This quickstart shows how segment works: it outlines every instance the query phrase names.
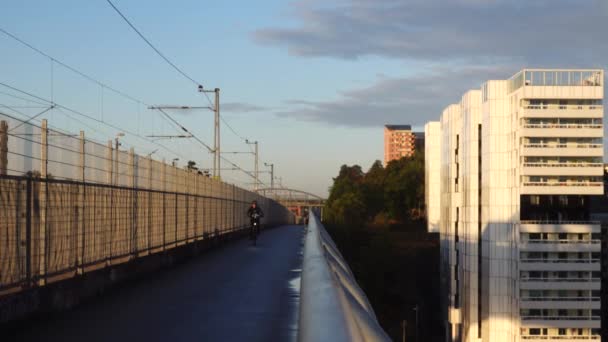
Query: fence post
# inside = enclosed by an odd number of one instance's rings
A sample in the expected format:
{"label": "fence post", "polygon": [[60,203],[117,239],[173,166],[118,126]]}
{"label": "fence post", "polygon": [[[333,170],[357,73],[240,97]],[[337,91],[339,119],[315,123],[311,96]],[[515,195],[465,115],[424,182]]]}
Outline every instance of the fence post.
{"label": "fence post", "polygon": [[138,197],[136,186],[136,171],[135,152],[132,146],[129,151],[129,163],[130,169],[129,186],[131,187],[132,205],[131,233],[130,246],[130,251],[133,256],[136,256],[137,252],[137,231],[138,227],[137,222],[138,215],[137,211],[137,195]]}
{"label": "fence post", "polygon": [[8,161],[8,125],[7,121],[3,120],[0,123],[0,175],[7,175]]}
{"label": "fence post", "polygon": [[162,250],[165,251],[166,247],[166,203],[167,181],[167,166],[166,161],[163,157],[163,163],[162,167],[161,180],[163,191],[163,226],[162,224],[163,230],[163,243]]}
{"label": "fence post", "polygon": [[147,223],[147,244],[148,254],[150,253],[150,249],[152,245],[151,238],[152,227],[157,225],[152,223],[152,193],[153,183],[152,179],[153,175],[153,164],[151,156],[149,156],[148,159],[148,199],[147,208],[148,206],[147,214],[148,218]]}
{"label": "fence post", "polygon": [[78,241],[77,256],[77,273],[82,275],[83,271],[82,265],[84,264],[85,242],[85,211],[87,206],[86,202],[85,189],[85,133],[81,129],[80,134],[80,179],[82,183],[79,187],[80,218],[79,227]]}
{"label": "fence post", "polygon": [[38,284],[42,286],[46,281],[46,270],[47,266],[46,253],[47,248],[46,245],[47,231],[48,183],[47,179],[48,173],[48,121],[44,118],[41,123],[41,136],[40,143],[41,147],[40,168],[40,177],[42,181],[40,189],[40,228],[39,237],[40,241],[38,255],[39,253],[39,279]]}
{"label": "fence post", "polygon": [[106,266],[108,266],[111,259],[112,255],[113,211],[113,199],[115,188],[114,190],[111,186],[113,183],[114,174],[113,151],[113,141],[108,139],[107,145],[106,160],[107,180],[107,184],[110,185],[108,188],[110,196],[110,206],[106,205],[107,203],[107,193],[103,206],[105,222],[106,226],[104,230],[105,234],[104,235],[107,249],[106,252]]}

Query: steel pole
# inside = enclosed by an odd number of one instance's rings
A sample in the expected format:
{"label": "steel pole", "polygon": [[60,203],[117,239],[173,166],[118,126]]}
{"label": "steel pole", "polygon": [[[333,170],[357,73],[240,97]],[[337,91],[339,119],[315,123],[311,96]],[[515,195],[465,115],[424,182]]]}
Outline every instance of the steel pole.
{"label": "steel pole", "polygon": [[259,150],[258,149],[258,141],[256,141],[255,144],[255,190],[257,191],[259,188],[259,175],[258,154]]}
{"label": "steel pole", "polygon": [[274,189],[274,164],[270,164],[271,168],[271,188]]}
{"label": "steel pole", "polygon": [[221,176],[220,170],[221,166],[220,157],[221,153],[220,144],[220,89],[215,87],[215,128],[214,155],[214,177],[220,180]]}

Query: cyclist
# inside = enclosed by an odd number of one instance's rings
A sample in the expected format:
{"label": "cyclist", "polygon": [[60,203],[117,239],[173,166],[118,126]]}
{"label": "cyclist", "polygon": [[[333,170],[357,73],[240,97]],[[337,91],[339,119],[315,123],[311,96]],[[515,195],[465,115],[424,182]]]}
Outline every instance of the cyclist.
{"label": "cyclist", "polygon": [[[260,233],[260,218],[265,216],[262,210],[258,207],[257,202],[258,201],[253,201],[247,212],[247,216],[249,217],[251,222],[250,239],[253,239],[256,235]],[[256,230],[254,233],[254,229]]]}

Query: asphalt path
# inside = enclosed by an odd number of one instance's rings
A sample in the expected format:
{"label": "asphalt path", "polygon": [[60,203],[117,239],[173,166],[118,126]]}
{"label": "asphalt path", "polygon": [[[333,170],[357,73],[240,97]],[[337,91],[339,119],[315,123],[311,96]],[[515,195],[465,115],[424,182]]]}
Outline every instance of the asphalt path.
{"label": "asphalt path", "polygon": [[297,330],[303,230],[302,226],[284,226],[262,232],[256,247],[247,239],[235,241],[207,252],[173,268],[160,271],[144,279],[126,283],[119,288],[69,311],[24,324],[0,338],[3,341],[174,341],[296,341]]}

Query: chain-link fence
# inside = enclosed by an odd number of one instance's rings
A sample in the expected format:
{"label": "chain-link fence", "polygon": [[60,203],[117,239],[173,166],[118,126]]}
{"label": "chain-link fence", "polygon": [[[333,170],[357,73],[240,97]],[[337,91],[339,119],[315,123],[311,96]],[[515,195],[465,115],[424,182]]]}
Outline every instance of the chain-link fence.
{"label": "chain-link fence", "polygon": [[256,200],[266,213],[264,224],[273,225],[291,223],[294,217],[288,210],[276,202],[246,190],[203,176],[192,170],[181,169],[147,158],[136,155],[132,148],[129,152],[116,149],[119,145],[110,141],[105,146],[85,139],[84,134],[72,135],[48,129],[45,121],[38,126],[0,114],[0,294],[20,290],[23,286],[40,285],[103,267],[239,230],[248,228],[249,224],[246,211],[251,201]]}

